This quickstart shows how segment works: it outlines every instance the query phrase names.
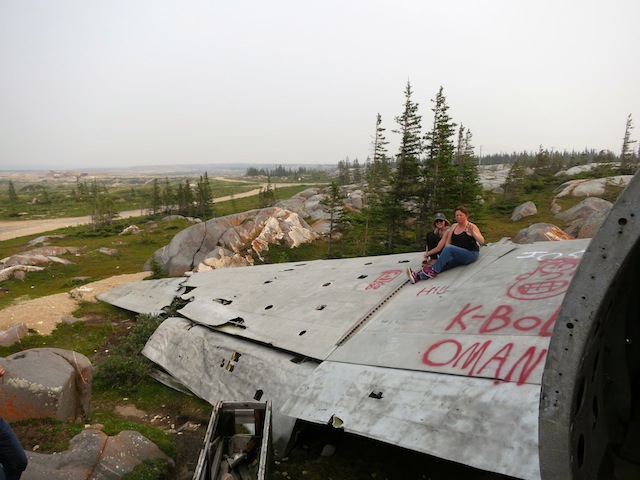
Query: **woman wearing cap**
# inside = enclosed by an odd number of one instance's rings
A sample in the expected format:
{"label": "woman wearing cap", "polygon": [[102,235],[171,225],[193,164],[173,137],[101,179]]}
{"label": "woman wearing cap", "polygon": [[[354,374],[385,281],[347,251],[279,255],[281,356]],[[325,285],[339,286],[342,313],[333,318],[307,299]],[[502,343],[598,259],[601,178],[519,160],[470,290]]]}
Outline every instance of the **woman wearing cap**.
{"label": "woman wearing cap", "polygon": [[[433,223],[433,230],[428,233],[426,239],[427,246],[426,251],[435,249],[444,235],[450,224],[443,213],[436,213]],[[422,265],[433,265],[436,261],[438,257],[438,253],[434,253],[430,258],[425,257]]]}
{"label": "woman wearing cap", "polygon": [[468,213],[466,207],[458,206],[455,211],[456,221],[446,232],[436,247],[426,251],[423,259],[428,260],[431,254],[440,253],[438,259],[433,266],[425,265],[419,273],[407,268],[407,274],[413,284],[422,279],[436,278],[439,273],[457,266],[471,264],[479,258],[479,245],[484,243],[485,239],[476,225],[468,221]]}

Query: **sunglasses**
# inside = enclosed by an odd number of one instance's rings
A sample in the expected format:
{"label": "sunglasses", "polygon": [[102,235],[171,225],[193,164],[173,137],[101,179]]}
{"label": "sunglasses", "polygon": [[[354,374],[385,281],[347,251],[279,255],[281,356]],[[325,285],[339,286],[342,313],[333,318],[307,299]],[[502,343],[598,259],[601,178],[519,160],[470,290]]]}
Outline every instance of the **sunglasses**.
{"label": "sunglasses", "polygon": [[444,220],[439,219],[434,221],[436,222],[434,223],[440,223],[444,222]]}

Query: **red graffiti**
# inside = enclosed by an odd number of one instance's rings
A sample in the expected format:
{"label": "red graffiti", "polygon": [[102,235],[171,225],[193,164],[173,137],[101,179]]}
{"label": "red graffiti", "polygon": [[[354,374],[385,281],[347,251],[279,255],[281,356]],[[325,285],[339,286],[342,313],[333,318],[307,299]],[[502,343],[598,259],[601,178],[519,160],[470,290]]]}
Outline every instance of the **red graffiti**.
{"label": "red graffiti", "polygon": [[516,282],[508,289],[507,294],[510,297],[517,300],[537,300],[549,298],[564,294],[567,290],[579,262],[579,259],[573,258],[556,258],[558,259],[543,260],[539,262],[537,268],[532,271],[517,277]]}
{"label": "red graffiti", "polygon": [[480,334],[494,333],[503,330],[511,328],[521,332],[536,332],[537,336],[550,337],[559,311],[559,307],[548,319],[543,319],[539,317],[529,315],[520,317],[514,315],[514,308],[508,305],[501,305],[490,312],[484,312],[482,305],[471,306],[468,302],[454,318],[444,330],[449,331],[457,328],[461,331],[466,331],[468,327]]}
{"label": "red graffiti", "polygon": [[447,367],[460,370],[461,373],[468,376],[487,377],[509,382],[515,380],[519,386],[526,383],[530,376],[542,362],[546,355],[547,349],[538,349],[534,346],[530,346],[521,356],[513,353],[514,343],[508,343],[502,346],[491,340],[481,343],[477,341],[466,348],[456,339],[446,339],[432,344],[424,353],[422,361],[425,365],[438,368]]}
{"label": "red graffiti", "polygon": [[448,289],[450,287],[446,286],[431,286],[429,287],[425,287],[419,290],[416,294],[416,296],[423,295],[441,295],[445,293]]}
{"label": "red graffiti", "polygon": [[382,272],[382,274],[365,288],[365,290],[377,289],[381,287],[385,284],[393,280],[399,276],[403,272],[400,270],[389,270]]}

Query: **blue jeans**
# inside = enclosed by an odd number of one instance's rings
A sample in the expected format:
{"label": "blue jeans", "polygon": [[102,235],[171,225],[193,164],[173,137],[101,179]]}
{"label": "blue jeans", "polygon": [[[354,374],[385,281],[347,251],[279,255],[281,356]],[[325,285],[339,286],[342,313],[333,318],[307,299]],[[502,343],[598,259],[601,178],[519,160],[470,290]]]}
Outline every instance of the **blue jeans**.
{"label": "blue jeans", "polygon": [[[464,248],[452,245],[446,245],[440,253],[438,259],[432,268],[435,272],[440,273],[446,270],[462,265],[467,265],[476,261],[479,257],[479,251],[471,251]],[[424,279],[429,278],[420,269],[419,274],[420,278]]]}
{"label": "blue jeans", "polygon": [[24,451],[17,437],[7,422],[0,417],[0,480],[19,480],[23,472],[27,466],[28,460]]}

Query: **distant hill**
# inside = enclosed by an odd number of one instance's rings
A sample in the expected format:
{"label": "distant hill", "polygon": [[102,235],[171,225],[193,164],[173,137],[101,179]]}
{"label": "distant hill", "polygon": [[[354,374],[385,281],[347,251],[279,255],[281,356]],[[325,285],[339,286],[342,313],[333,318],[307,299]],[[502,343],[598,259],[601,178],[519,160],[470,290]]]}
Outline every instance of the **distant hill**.
{"label": "distant hill", "polygon": [[313,170],[332,170],[336,168],[336,164],[302,164],[266,163],[210,163],[206,164],[185,164],[163,165],[144,165],[128,167],[65,169],[61,169],[51,170],[47,169],[37,170],[0,169],[0,172],[23,173],[39,173],[49,174],[49,176],[74,176],[89,173],[107,173],[160,175],[181,174],[194,174],[207,172],[210,175],[243,175],[249,167],[253,167],[267,169],[274,169],[278,166],[295,170],[300,167]]}

